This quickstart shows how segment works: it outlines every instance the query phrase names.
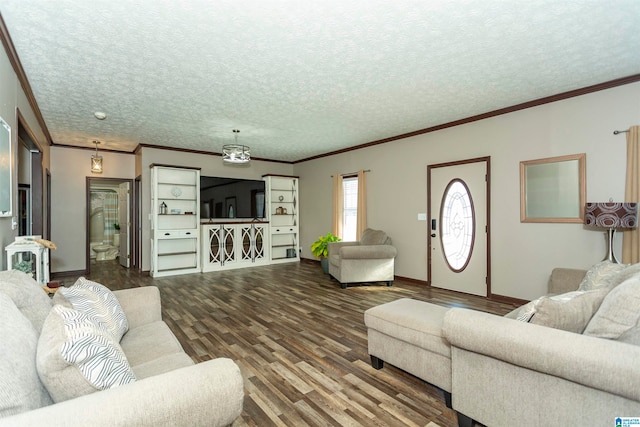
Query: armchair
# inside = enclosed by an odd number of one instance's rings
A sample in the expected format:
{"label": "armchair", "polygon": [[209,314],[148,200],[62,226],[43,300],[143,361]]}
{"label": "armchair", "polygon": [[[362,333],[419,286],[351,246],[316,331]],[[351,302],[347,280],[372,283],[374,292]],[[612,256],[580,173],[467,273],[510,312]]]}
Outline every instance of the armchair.
{"label": "armchair", "polygon": [[392,286],[394,278],[394,261],[397,254],[397,249],[391,245],[391,239],[381,230],[365,229],[360,242],[333,242],[328,244],[329,274],[339,282],[342,289],[346,289],[349,283],[385,281],[388,286]]}

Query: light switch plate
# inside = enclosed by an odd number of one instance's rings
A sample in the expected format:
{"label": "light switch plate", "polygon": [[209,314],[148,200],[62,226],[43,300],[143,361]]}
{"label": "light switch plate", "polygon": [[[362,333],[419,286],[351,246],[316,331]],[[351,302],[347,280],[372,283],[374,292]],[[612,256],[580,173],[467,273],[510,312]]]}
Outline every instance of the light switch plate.
{"label": "light switch plate", "polygon": [[427,214],[425,213],[418,213],[417,216],[418,221],[426,221],[427,219]]}

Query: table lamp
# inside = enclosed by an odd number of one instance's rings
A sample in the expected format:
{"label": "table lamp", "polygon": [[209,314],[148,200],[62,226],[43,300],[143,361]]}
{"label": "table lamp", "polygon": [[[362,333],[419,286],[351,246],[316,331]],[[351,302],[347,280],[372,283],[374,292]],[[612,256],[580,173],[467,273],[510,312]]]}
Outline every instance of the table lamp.
{"label": "table lamp", "polygon": [[638,207],[638,203],[625,203],[608,201],[610,202],[587,202],[585,210],[585,225],[589,227],[607,228],[608,232],[608,245],[607,254],[603,261],[607,260],[613,263],[620,263],[613,252],[614,234],[616,229],[629,229],[637,227]]}

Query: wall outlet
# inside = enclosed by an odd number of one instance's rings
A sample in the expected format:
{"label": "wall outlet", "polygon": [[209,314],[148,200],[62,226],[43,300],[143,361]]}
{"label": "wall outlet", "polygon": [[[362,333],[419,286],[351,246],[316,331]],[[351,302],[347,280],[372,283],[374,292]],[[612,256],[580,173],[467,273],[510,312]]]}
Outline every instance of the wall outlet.
{"label": "wall outlet", "polygon": [[425,213],[418,213],[417,216],[417,220],[420,221],[426,221],[427,219],[427,214]]}

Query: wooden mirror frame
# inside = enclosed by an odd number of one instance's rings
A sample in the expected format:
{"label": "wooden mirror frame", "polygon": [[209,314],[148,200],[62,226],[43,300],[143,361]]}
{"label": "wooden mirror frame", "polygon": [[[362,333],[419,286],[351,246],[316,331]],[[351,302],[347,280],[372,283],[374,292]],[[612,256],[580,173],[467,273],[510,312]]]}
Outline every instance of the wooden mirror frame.
{"label": "wooden mirror frame", "polygon": [[0,203],[0,217],[11,217],[13,209],[12,204],[13,197],[12,190],[13,186],[12,179],[13,172],[11,167],[13,160],[11,146],[11,128],[7,122],[0,117]]}
{"label": "wooden mirror frame", "polygon": [[541,223],[584,223],[584,209],[586,197],[586,153],[547,158],[520,162],[520,222]]}

